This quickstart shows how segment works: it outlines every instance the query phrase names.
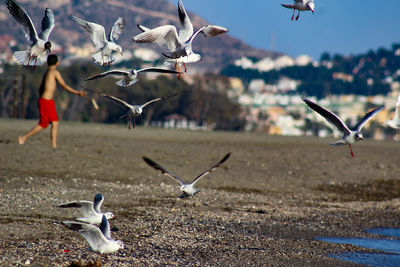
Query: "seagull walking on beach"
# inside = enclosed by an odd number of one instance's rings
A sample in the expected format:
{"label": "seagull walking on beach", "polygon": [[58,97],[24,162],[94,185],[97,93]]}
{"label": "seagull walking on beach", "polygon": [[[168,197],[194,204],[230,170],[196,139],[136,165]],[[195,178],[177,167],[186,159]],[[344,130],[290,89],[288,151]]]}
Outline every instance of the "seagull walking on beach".
{"label": "seagull walking on beach", "polygon": [[110,227],[109,222],[104,214],[102,217],[101,223],[99,228],[93,225],[79,222],[69,221],[63,221],[63,224],[67,226],[70,229],[76,231],[84,237],[89,244],[93,251],[97,252],[101,254],[106,254],[115,252],[120,249],[124,248],[123,242],[119,240],[115,240],[111,238]]}
{"label": "seagull walking on beach", "polygon": [[111,212],[102,213],[100,209],[101,205],[104,200],[104,199],[103,195],[99,193],[95,195],[94,202],[84,200],[66,203],[59,206],[61,208],[80,208],[83,216],[84,217],[76,218],[76,220],[92,224],[101,224],[103,215],[108,219],[110,219],[114,218],[114,214]]}
{"label": "seagull walking on beach", "polygon": [[400,93],[399,95],[396,102],[395,111],[394,117],[390,120],[386,121],[385,124],[390,127],[396,129],[400,129],[400,119],[399,115],[400,103]]}
{"label": "seagull walking on beach", "polygon": [[308,106],[327,120],[330,124],[338,129],[342,136],[342,139],[338,141],[330,144],[335,146],[348,144],[349,148],[350,148],[351,156],[354,157],[354,153],[353,153],[351,145],[357,141],[364,140],[361,131],[364,125],[371,119],[380,111],[385,107],[379,107],[372,110],[367,113],[355,126],[353,130],[352,130],[336,115],[332,112],[322,107],[308,99],[302,97],[302,99]]}
{"label": "seagull walking on beach", "polygon": [[178,34],[176,27],[172,25],[166,25],[151,29],[145,27],[141,25],[137,26],[144,32],[132,38],[135,42],[144,43],[156,43],[160,45],[166,44],[169,50],[169,51],[162,54],[167,57],[173,59],[177,59],[184,56],[188,56],[193,53],[192,46],[192,42],[199,33],[202,33],[205,37],[210,38],[220,34],[228,32],[228,29],[220,26],[210,25],[205,26],[199,29],[197,32],[193,33],[193,26],[188,16],[181,0],[178,0],[178,10],[181,27]]}
{"label": "seagull walking on beach", "polygon": [[49,36],[55,25],[55,20],[54,15],[51,9],[47,8],[45,10],[44,16],[42,20],[42,30],[38,35],[34,25],[29,16],[23,8],[14,0],[6,0],[6,4],[8,9],[10,13],[14,18],[21,26],[26,38],[30,44],[30,49],[26,51],[18,51],[14,52],[14,56],[17,61],[21,64],[27,66],[34,66],[43,64],[46,60],[42,58],[42,55],[45,55],[46,51],[50,54],[52,45],[49,40]]}
{"label": "seagull walking on beach", "polygon": [[124,28],[126,23],[123,17],[118,17],[109,33],[108,37],[106,37],[105,30],[103,26],[95,23],[86,21],[75,16],[71,16],[75,21],[86,30],[89,32],[91,38],[97,53],[92,55],[93,60],[97,63],[104,66],[106,65],[110,66],[110,65],[114,60],[112,56],[112,52],[114,51],[119,53],[123,56],[122,48],[114,42],[118,39]]}
{"label": "seagull walking on beach", "polygon": [[143,73],[150,72],[157,73],[180,74],[180,72],[172,70],[160,68],[152,67],[148,67],[150,68],[136,69],[132,69],[129,71],[119,70],[115,70],[107,71],[91,77],[85,79],[86,81],[91,80],[108,77],[111,76],[116,76],[123,77],[123,79],[119,80],[116,84],[121,87],[127,87],[135,84],[138,80],[138,77],[137,79],[139,73]]}
{"label": "seagull walking on beach", "polygon": [[200,190],[194,187],[195,183],[199,181],[202,178],[209,174],[216,169],[229,158],[231,153],[228,153],[216,164],[209,169],[205,171],[195,178],[192,183],[186,183],[178,176],[172,173],[157,163],[146,157],[143,157],[143,160],[150,166],[157,170],[161,171],[161,173],[176,180],[180,185],[180,191],[183,193],[178,197],[181,198],[185,198],[190,196],[194,197],[193,196],[200,192]]}
{"label": "seagull walking on beach", "polygon": [[292,4],[280,4],[284,7],[291,9],[293,9],[293,14],[291,18],[292,22],[293,20],[295,15],[295,11],[298,10],[298,14],[296,17],[296,21],[299,19],[300,11],[311,11],[314,15],[315,3],[314,5],[314,0],[294,0],[294,3]]}
{"label": "seagull walking on beach", "polygon": [[131,124],[133,129],[134,127],[135,129],[136,124],[134,120],[142,114],[144,108],[148,105],[155,102],[173,97],[177,95],[177,93],[169,96],[166,96],[153,99],[141,105],[132,105],[118,98],[108,94],[101,93],[99,94],[117,104],[126,110],[127,112],[126,114],[120,117],[121,118],[127,117],[128,121],[128,128],[131,129]]}

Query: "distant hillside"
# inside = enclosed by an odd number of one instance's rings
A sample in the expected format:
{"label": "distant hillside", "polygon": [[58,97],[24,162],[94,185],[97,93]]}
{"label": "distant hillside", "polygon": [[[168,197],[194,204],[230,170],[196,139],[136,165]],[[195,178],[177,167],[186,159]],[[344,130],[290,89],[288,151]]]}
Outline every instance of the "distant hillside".
{"label": "distant hillside", "polygon": [[[19,2],[30,15],[37,28],[39,28],[44,11],[46,7],[52,8],[56,17],[56,27],[52,33],[51,38],[64,47],[71,45],[79,45],[84,43],[90,41],[88,34],[71,19],[72,15],[104,25],[107,33],[117,17],[121,16],[125,18],[127,22],[126,28],[118,42],[122,45],[123,49],[133,49],[139,46],[132,41],[132,37],[140,32],[136,25],[141,24],[151,27],[167,24],[179,25],[177,10],[177,6],[172,4],[165,0],[46,0],[20,0]],[[237,58],[243,56],[261,58],[275,55],[266,51],[253,48],[243,42],[228,35],[222,35],[211,39],[206,39],[201,36],[195,40],[194,46],[194,50],[202,55],[205,60],[200,63],[202,67],[211,70],[217,70],[227,65]],[[8,33],[14,37],[20,44],[25,45],[25,39],[15,21],[8,12],[3,1],[0,7],[0,32],[4,34]],[[189,12],[189,15],[196,30],[200,26],[210,24],[198,16]],[[143,46],[149,46],[154,49],[158,49],[157,45],[140,45]],[[225,27],[229,28],[229,25],[220,25]]]}
{"label": "distant hillside", "polygon": [[247,83],[254,79],[262,79],[268,84],[274,84],[283,77],[287,77],[301,82],[297,89],[299,93],[314,96],[321,98],[331,94],[345,94],[370,95],[387,94],[393,88],[397,88],[400,83],[400,44],[393,44],[391,49],[381,48],[375,51],[371,50],[364,54],[354,55],[349,56],[322,54],[320,62],[316,65],[310,64],[306,66],[293,66],[267,72],[261,72],[255,69],[244,69],[241,67],[233,65],[228,66],[221,71],[221,74],[240,78]]}

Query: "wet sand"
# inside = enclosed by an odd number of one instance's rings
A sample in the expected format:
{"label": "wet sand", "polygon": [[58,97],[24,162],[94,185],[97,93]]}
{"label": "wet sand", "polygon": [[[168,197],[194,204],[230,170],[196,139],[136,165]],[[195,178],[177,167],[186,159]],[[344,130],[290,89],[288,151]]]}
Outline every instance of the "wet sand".
{"label": "wet sand", "polygon": [[[351,158],[347,147],[332,147],[328,145],[334,138],[321,139],[308,137],[284,137],[259,134],[152,129],[140,127],[129,131],[127,126],[60,122],[58,149],[50,148],[49,129],[28,140],[24,146],[17,145],[17,137],[30,129],[37,121],[10,120],[0,119],[0,265],[67,265],[79,261],[84,264],[98,260],[104,265],[117,266],[194,265],[201,266],[359,266],[329,258],[327,254],[350,251],[370,251],[349,245],[331,244],[315,240],[318,236],[345,237],[375,237],[363,230],[374,227],[400,227],[400,143],[368,140],[353,146],[355,158]],[[90,250],[84,238],[60,224],[64,220],[70,220],[79,216],[79,210],[56,208],[60,203],[76,200],[92,200],[97,192],[105,196],[102,211],[112,211],[116,217],[110,221],[113,237],[125,242],[125,249],[107,256],[102,256]],[[188,182],[221,159],[228,152],[232,152],[231,158],[218,169],[197,184],[202,191],[193,198],[182,200],[176,198],[180,193],[176,182],[151,168],[143,162],[142,156],[148,156]]]}

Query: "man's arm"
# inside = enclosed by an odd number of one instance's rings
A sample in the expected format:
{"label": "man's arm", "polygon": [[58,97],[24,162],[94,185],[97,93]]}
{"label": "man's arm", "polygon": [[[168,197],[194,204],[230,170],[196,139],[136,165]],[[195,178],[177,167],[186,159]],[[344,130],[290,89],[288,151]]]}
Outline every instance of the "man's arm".
{"label": "man's arm", "polygon": [[84,91],[78,91],[72,88],[66,84],[61,75],[59,71],[56,71],[56,75],[55,76],[56,80],[60,85],[63,89],[71,93],[81,96],[84,96],[88,94]]}

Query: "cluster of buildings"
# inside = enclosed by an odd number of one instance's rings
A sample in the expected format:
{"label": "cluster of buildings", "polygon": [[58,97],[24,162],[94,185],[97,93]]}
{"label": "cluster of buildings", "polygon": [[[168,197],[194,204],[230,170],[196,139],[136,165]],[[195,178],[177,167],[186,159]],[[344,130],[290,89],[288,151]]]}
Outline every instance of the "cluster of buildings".
{"label": "cluster of buildings", "polygon": [[[237,77],[231,77],[228,95],[244,108],[247,123],[246,130],[262,132],[270,134],[298,136],[303,135],[317,135],[323,137],[338,133],[332,131],[332,127],[320,116],[307,107],[296,90],[302,82],[283,77],[274,84],[267,84],[263,79],[253,79],[247,84]],[[383,139],[387,130],[383,123],[394,115],[394,109],[397,97],[400,91],[400,83],[391,79],[387,79],[392,89],[390,94],[373,96],[369,97],[356,95],[332,95],[322,99],[310,98],[310,99],[331,110],[351,125],[355,125],[358,121],[368,110],[377,105],[386,106],[374,120],[380,126],[373,129],[372,136],[377,139]],[[261,72],[291,66],[302,66],[310,64],[318,66],[320,62],[313,62],[309,56],[300,56],[295,59],[285,55],[276,59],[266,58],[255,62],[247,58],[239,58],[234,64],[245,69],[253,69]],[[354,79],[353,74],[334,73],[332,78],[351,83]],[[398,139],[398,135],[391,136]],[[368,132],[369,125],[365,128]],[[329,61],[323,63],[329,65]]]}

